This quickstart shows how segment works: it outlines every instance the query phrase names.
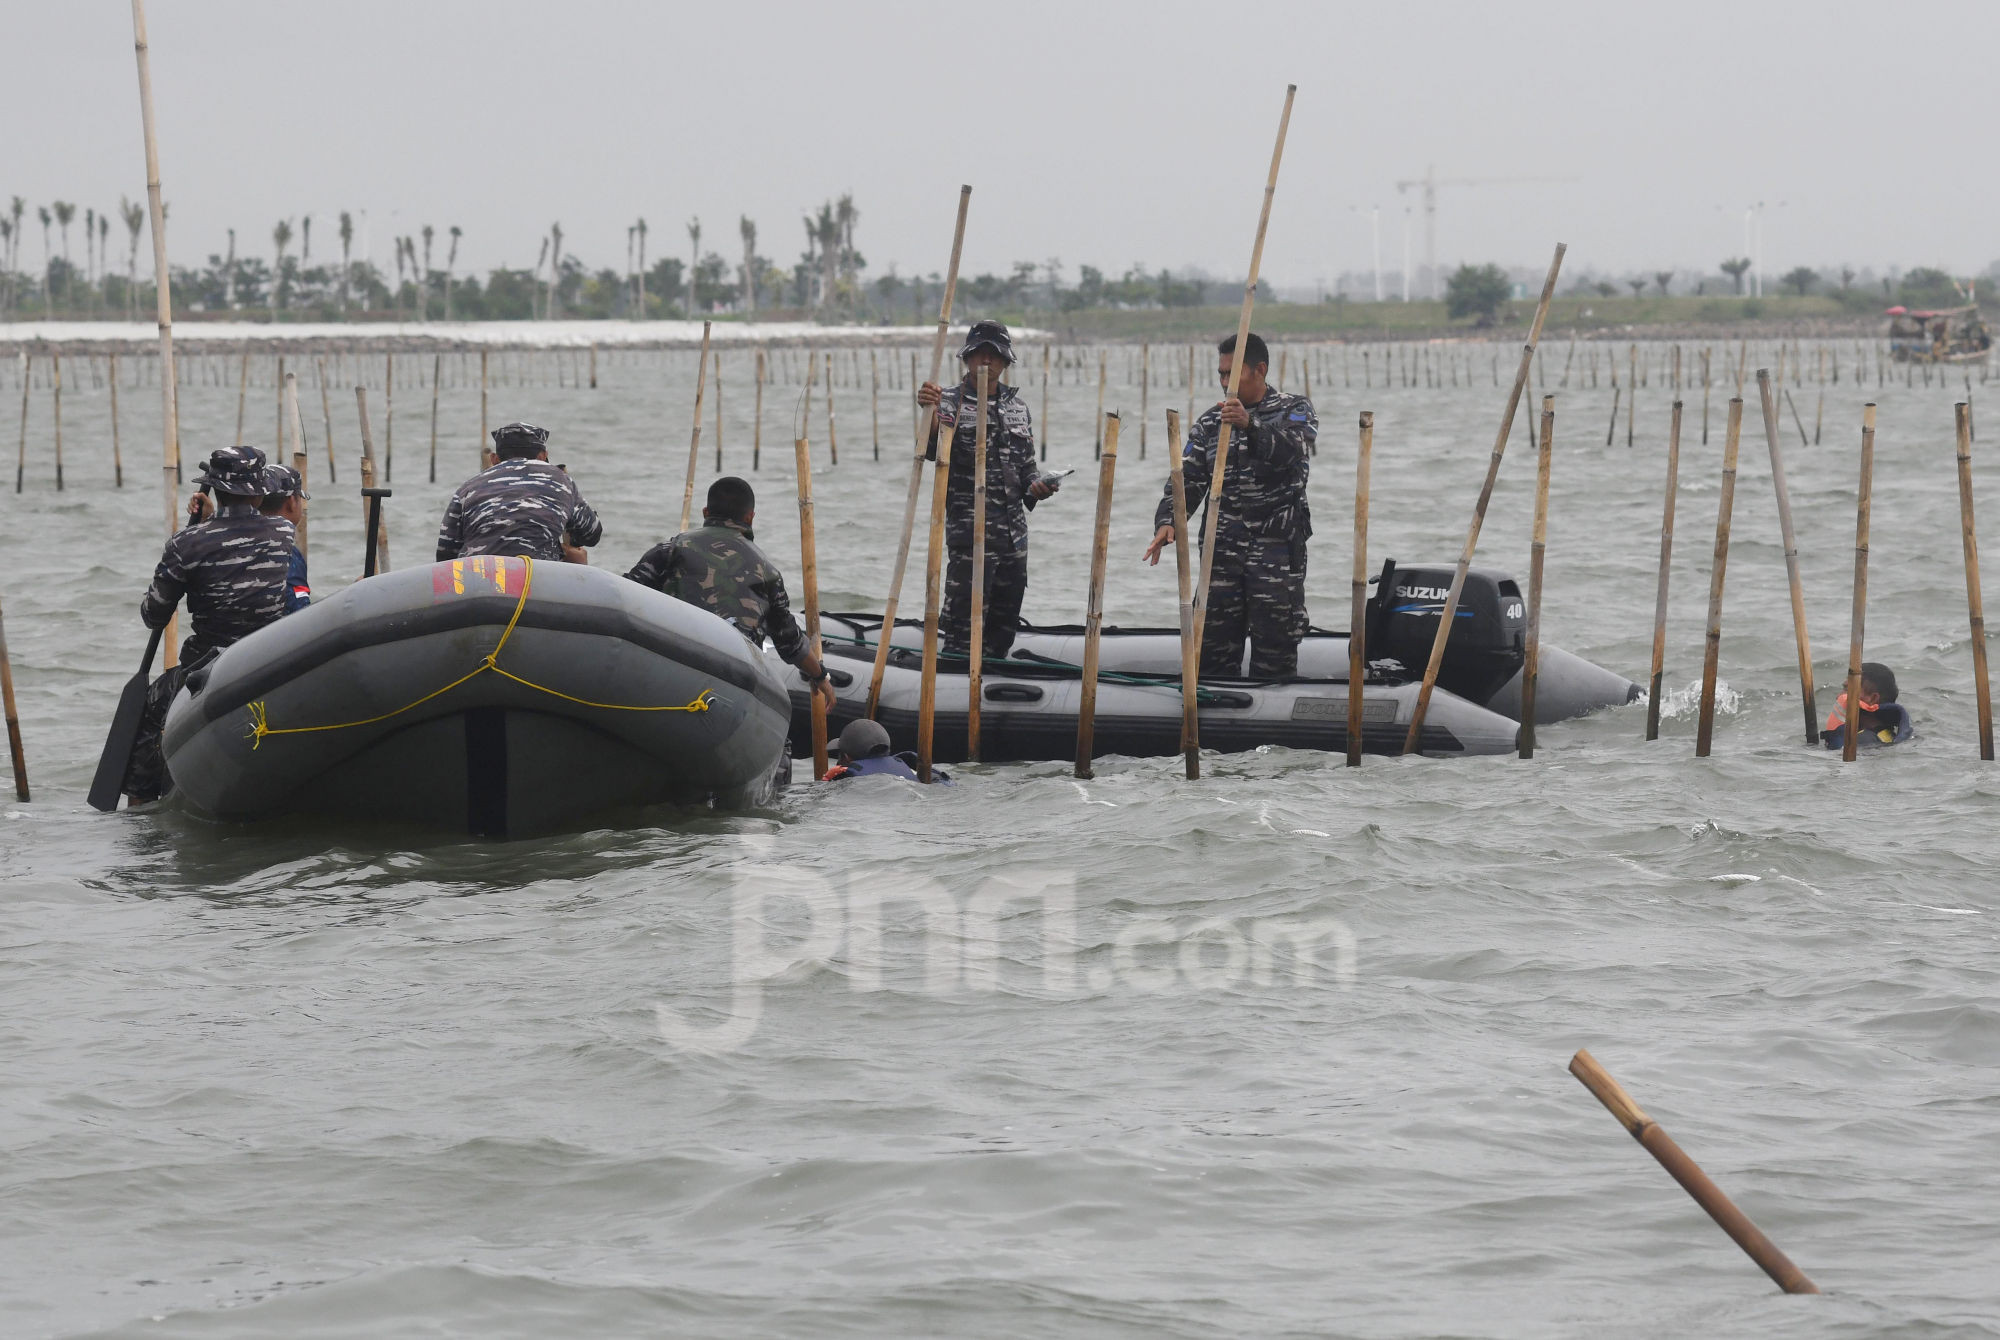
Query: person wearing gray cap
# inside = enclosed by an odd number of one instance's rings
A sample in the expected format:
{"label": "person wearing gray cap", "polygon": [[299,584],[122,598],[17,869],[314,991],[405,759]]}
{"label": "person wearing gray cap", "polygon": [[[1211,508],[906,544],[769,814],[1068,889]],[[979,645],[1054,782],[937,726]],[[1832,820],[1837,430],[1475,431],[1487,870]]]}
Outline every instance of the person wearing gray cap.
{"label": "person wearing gray cap", "polygon": [[972,570],[974,471],[977,420],[977,375],[983,369],[988,375],[988,404],[983,656],[1004,659],[1012,649],[1027,584],[1028,549],[1027,512],[1059,489],[1059,476],[1040,473],[1028,405],[1017,388],[1000,383],[1001,373],[1015,361],[1008,328],[996,320],[973,322],[960,353],[966,376],[949,389],[928,382],[918,389],[919,403],[936,408],[936,422],[926,450],[926,459],[936,459],[940,432],[952,433],[946,503],[947,560],[939,626],[945,654],[964,657],[969,649]]}
{"label": "person wearing gray cap", "polygon": [[[910,781],[920,780],[911,762],[912,753],[894,754],[890,737],[886,729],[877,722],[863,718],[849,723],[837,740],[838,760],[821,780],[832,781],[864,776],[888,776]],[[940,770],[933,769],[934,782],[951,785],[950,778]]]}
{"label": "person wearing gray cap", "polygon": [[521,556],[548,561],[585,561],[582,550],[595,545],[602,539],[602,525],[564,469],[547,461],[548,430],[516,421],[493,431],[496,462],[460,486],[448,504],[436,546],[437,562],[477,555]]}

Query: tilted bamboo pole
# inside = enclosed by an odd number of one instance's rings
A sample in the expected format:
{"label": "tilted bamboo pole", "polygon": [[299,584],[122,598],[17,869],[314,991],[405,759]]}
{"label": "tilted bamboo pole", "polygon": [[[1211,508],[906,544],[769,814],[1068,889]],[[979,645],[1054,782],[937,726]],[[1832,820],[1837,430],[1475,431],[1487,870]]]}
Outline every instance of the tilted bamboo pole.
{"label": "tilted bamboo pole", "polygon": [[1676,398],[1672,406],[1661,534],[1647,719],[1645,740],[1657,740],[1661,707],[1670,571],[1677,492],[1678,459],[1683,408],[1682,400]]}
{"label": "tilted bamboo pole", "polygon": [[1566,243],[1557,243],[1509,396],[1465,543],[1449,589],[1403,747],[1405,755],[1418,751],[1423,723],[1456,616],[1456,612],[1500,466],[1526,383],[1566,250]]}
{"label": "tilted bamboo pole", "polygon": [[[914,455],[897,555],[893,568],[870,679],[865,715],[873,720],[878,706],[910,547],[928,445],[936,410],[932,405],[922,409],[914,434]],[[929,381],[935,385],[941,375],[964,238],[971,186],[962,184],[932,355]],[[913,352],[912,357],[912,405],[917,406]],[[939,455],[946,453],[948,445],[940,434]]]}
{"label": "tilted bamboo pole", "polygon": [[690,529],[698,462],[711,327],[711,322],[704,320],[702,340],[697,365],[697,381],[692,430],[679,530],[683,533]]}
{"label": "tilted bamboo pole", "polygon": [[1716,539],[1711,571],[1711,588],[1705,642],[1702,689],[1697,728],[1696,757],[1708,757],[1710,752],[1716,697],[1724,587],[1741,432],[1743,402],[1739,395],[1730,399],[1727,412]]}
{"label": "tilted bamboo pole", "polygon": [[5,635],[4,620],[0,620],[0,708],[4,708],[4,714],[12,771],[17,799],[24,803],[31,800],[31,796],[10,661]]}
{"label": "tilted bamboo pole", "polygon": [[1955,406],[1956,458],[1961,514],[1961,526],[1975,685],[1980,754],[1982,761],[1993,761],[1995,756],[1989,675],[1974,513],[1970,456],[1971,438],[1971,417],[1969,403],[1961,402]]}
{"label": "tilted bamboo pole", "polygon": [[1374,418],[1372,411],[1360,411],[1353,526],[1354,532],[1350,610],[1346,761],[1348,767],[1360,767],[1365,728],[1364,697],[1366,674],[1366,619],[1368,572],[1368,519],[1370,495],[1370,475]]}
{"label": "tilted bamboo pole", "polygon": [[[813,659],[823,664],[817,572],[810,451],[803,420],[795,441],[795,464],[801,544],[801,563],[805,633]],[[824,778],[828,770],[828,728],[826,704],[817,689],[808,685],[815,781]]]}
{"label": "tilted bamboo pole", "polygon": [[980,758],[980,714],[983,664],[985,581],[989,387],[989,372],[983,365],[977,372],[976,420],[972,480],[973,540],[970,566],[968,664],[967,759],[976,763]]}
{"label": "tilted bamboo pole", "polygon": [[1864,406],[1857,504],[1854,583],[1852,601],[1849,662],[1846,684],[1846,716],[1842,751],[1843,761],[1853,761],[1857,758],[1864,638],[1876,405],[1870,401]]}
{"label": "tilted bamboo pole", "polygon": [[1803,702],[1806,742],[1810,746],[1819,744],[1819,722],[1797,544],[1791,514],[1787,484],[1779,443],[1775,398],[1769,370],[1759,368],[1757,378],[1789,585]]}
{"label": "tilted bamboo pole", "polygon": [[[154,257],[158,336],[160,345],[163,441],[163,494],[165,533],[171,538],[179,524],[178,488],[180,467],[176,399],[177,377],[173,351],[171,289],[165,232],[165,211],[162,196],[144,5],[144,0],[133,0],[133,20],[144,139],[149,218]],[[162,636],[162,667],[171,668],[177,664],[177,617],[170,617]]]}
{"label": "tilted bamboo pole", "polygon": [[1520,758],[1532,759],[1536,743],[1536,702],[1539,668],[1540,612],[1544,573],[1548,503],[1552,456],[1554,396],[1544,395],[1542,404],[1535,502],[1532,533],[1519,739]]}
{"label": "tilted bamboo pole", "polygon": [[1194,633],[1191,563],[1184,478],[1181,422],[1178,410],[1167,410],[1168,449],[1170,454],[1170,492],[1174,532],[1180,638],[1182,707],[1181,746],[1187,780],[1200,779],[1198,702],[1199,698],[1198,645]]}
{"label": "tilted bamboo pole", "polygon": [[1085,623],[1085,645],[1081,675],[1077,740],[1074,764],[1075,777],[1091,779],[1094,747],[1094,720],[1103,618],[1103,597],[1108,561],[1108,536],[1120,424],[1119,414],[1109,414],[1101,429],[1103,448],[1099,461],[1099,480]]}

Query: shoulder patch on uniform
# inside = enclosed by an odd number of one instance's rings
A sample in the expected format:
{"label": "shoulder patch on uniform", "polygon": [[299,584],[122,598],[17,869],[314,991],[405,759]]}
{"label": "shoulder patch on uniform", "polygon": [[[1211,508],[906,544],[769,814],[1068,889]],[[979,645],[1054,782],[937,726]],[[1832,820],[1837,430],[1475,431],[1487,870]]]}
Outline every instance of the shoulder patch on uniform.
{"label": "shoulder patch on uniform", "polygon": [[1300,422],[1307,421],[1310,417],[1308,413],[1304,412],[1298,412],[1290,415],[1291,421]]}

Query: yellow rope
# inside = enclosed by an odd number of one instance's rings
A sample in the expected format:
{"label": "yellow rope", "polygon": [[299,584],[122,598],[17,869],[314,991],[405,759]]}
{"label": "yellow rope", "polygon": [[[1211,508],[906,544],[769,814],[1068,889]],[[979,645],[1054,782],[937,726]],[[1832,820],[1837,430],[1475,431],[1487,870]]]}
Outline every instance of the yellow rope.
{"label": "yellow rope", "polygon": [[246,705],[251,718],[249,737],[254,751],[265,737],[341,730],[379,723],[412,710],[489,671],[530,688],[579,705],[606,710],[645,712],[705,712],[712,709],[713,690],[704,689],[690,703],[679,705],[632,705],[601,703],[569,695],[526,679],[500,668],[496,660],[515,628],[526,605],[532,584],[533,558],[524,557],[525,571],[523,586],[512,615],[495,647],[474,670],[399,708],[368,718],[347,722],[303,727],[277,728],[268,726],[266,702],[259,700]]}

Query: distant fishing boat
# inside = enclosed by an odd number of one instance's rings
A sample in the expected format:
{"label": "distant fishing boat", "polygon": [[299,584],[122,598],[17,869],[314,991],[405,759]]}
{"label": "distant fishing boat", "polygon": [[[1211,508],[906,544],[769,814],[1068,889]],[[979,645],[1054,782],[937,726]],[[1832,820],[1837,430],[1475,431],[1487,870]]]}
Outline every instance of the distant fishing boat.
{"label": "distant fishing boat", "polygon": [[1984,362],[1992,346],[1992,333],[1974,304],[1948,309],[1913,312],[1902,306],[1890,307],[1885,314],[1891,318],[1888,334],[1891,356],[1895,362],[1925,364],[1956,364]]}

